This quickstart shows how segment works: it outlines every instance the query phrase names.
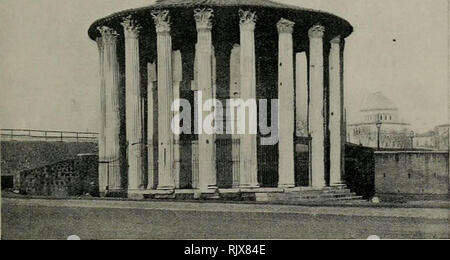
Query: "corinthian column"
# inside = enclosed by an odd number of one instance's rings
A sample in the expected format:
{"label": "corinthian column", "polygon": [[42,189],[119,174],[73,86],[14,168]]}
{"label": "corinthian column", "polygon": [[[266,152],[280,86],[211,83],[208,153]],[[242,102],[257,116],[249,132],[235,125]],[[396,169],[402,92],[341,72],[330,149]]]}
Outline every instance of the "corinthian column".
{"label": "corinthian column", "polygon": [[128,150],[128,190],[138,190],[143,184],[143,164],[142,159],[143,147],[142,108],[141,97],[140,74],[139,49],[139,34],[140,26],[130,17],[126,17],[121,25],[124,27],[125,41],[126,81],[126,127]]}
{"label": "corinthian column", "polygon": [[[255,40],[254,34],[256,19],[256,14],[255,12],[239,10],[240,20],[240,34],[241,56],[240,64],[241,78],[241,98],[245,101],[251,103],[256,107],[256,75],[255,52]],[[250,124],[256,124],[256,118],[249,118],[253,114],[248,111],[247,115],[243,115],[248,123],[248,127],[245,127],[246,132],[241,137],[240,150],[240,187],[245,188],[254,188],[259,187],[257,176],[257,138],[256,133],[250,133]]]}
{"label": "corinthian column", "polygon": [[158,152],[159,156],[158,163],[158,189],[166,190],[175,189],[174,176],[174,146],[173,133],[171,127],[171,122],[173,114],[171,111],[171,106],[173,101],[172,72],[172,41],[170,33],[170,20],[169,11],[165,10],[151,12],[156,26],[157,40],[157,56],[158,92]]}
{"label": "corinthian column", "polygon": [[325,29],[323,26],[317,25],[309,29],[310,49],[310,133],[312,138],[311,147],[311,151],[312,187],[321,188],[325,186],[325,128],[324,105],[324,67],[323,44],[323,37]]}
{"label": "corinthian column", "polygon": [[103,62],[104,60],[105,100],[106,119],[105,132],[105,161],[108,166],[107,173],[108,185],[109,191],[117,192],[122,190],[121,184],[120,141],[119,137],[120,131],[120,118],[119,95],[119,67],[117,57],[117,42],[118,34],[111,28],[105,26],[98,28],[98,29],[102,35],[104,52]]}
{"label": "corinthian column", "polygon": [[294,23],[285,19],[281,19],[277,25],[279,36],[279,80],[278,88],[279,106],[279,168],[278,166],[279,179],[278,186],[282,188],[290,188],[295,187],[294,162],[294,132],[295,128],[294,109],[294,67],[293,40],[292,35],[294,28]]}
{"label": "corinthian column", "polygon": [[[202,104],[204,104],[207,100],[214,99],[212,72],[212,35],[211,35],[213,11],[212,9],[196,9],[194,12],[194,17],[196,22],[198,51],[197,50],[198,82],[198,90],[202,92]],[[214,133],[207,133],[201,130],[199,134],[199,187],[201,191],[213,190],[217,189],[217,183],[215,153],[215,137]],[[204,110],[202,118],[206,118],[210,113]]]}
{"label": "corinthian column", "polygon": [[338,185],[342,184],[342,173],[344,169],[343,164],[344,160],[345,146],[344,117],[343,93],[341,55],[341,38],[339,36],[331,40],[331,46],[329,60],[329,71],[330,75],[329,79],[330,105],[329,125],[330,131],[330,185]]}
{"label": "corinthian column", "polygon": [[108,185],[107,180],[107,164],[103,163],[105,161],[106,143],[105,139],[106,117],[106,105],[105,101],[106,97],[105,87],[104,68],[104,50],[103,41],[102,37],[98,37],[97,42],[99,51],[100,79],[100,105],[99,128],[98,144],[99,154],[99,162],[100,162],[98,166],[99,170],[99,191],[101,194],[105,194]]}

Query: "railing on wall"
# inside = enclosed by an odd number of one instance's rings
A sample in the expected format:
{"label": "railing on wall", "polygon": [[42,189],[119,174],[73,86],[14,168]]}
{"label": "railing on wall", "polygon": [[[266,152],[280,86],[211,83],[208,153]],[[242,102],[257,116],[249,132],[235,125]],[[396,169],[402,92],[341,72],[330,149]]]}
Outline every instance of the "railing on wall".
{"label": "railing on wall", "polygon": [[90,132],[80,132],[60,131],[42,130],[20,129],[0,129],[1,140],[8,141],[49,141],[72,142],[98,142],[98,133]]}

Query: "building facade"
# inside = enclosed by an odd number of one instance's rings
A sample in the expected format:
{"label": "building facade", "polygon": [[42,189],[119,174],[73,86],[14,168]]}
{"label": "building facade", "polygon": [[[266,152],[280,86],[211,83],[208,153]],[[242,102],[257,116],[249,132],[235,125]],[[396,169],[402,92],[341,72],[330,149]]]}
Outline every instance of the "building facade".
{"label": "building facade", "polygon": [[411,138],[411,132],[410,125],[402,120],[398,107],[389,98],[385,97],[383,93],[378,92],[368,96],[364,102],[360,110],[354,123],[347,124],[347,141],[356,144],[374,148],[382,148],[409,149],[412,147]]}
{"label": "building facade", "polygon": [[[348,22],[331,14],[281,4],[266,0],[215,0],[211,1],[189,0],[159,0],[152,6],[120,12],[96,21],[89,30],[89,37],[98,43],[100,62],[100,85],[99,160],[100,189],[102,193],[127,192],[129,196],[151,193],[163,195],[186,189],[194,190],[201,194],[216,194],[226,188],[241,191],[273,187],[286,190],[293,189],[297,186],[308,186],[320,189],[327,186],[342,185],[345,132],[343,109],[343,58],[345,38],[354,30]],[[275,109],[270,100],[277,100],[278,116],[266,120],[277,123],[278,143],[264,146],[260,141],[267,133],[252,133],[246,129],[243,133],[220,134],[204,132],[189,134],[173,132],[172,119],[176,114],[172,110],[179,107],[178,98],[185,100],[197,107],[211,99],[222,101],[240,99],[258,104],[259,116],[249,111],[244,113],[248,122],[261,122],[261,100],[268,100],[269,109]],[[192,117],[208,118],[212,111],[201,111]],[[227,125],[235,120],[230,114],[221,118]],[[214,112],[214,128],[220,116]],[[306,165],[299,165],[299,161],[305,161]]]}
{"label": "building facade", "polygon": [[448,124],[442,124],[444,125],[440,125],[434,128],[434,132],[435,134],[434,139],[435,149],[439,151],[448,151],[449,149],[449,133],[450,125]]}

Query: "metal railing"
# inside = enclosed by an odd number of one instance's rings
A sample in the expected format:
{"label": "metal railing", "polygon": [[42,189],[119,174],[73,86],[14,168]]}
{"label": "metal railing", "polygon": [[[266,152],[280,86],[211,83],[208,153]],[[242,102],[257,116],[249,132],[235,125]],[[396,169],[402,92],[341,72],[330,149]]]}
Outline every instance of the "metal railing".
{"label": "metal railing", "polygon": [[90,132],[78,132],[64,131],[42,130],[20,129],[0,129],[1,140],[8,141],[49,141],[72,142],[98,142],[98,133]]}

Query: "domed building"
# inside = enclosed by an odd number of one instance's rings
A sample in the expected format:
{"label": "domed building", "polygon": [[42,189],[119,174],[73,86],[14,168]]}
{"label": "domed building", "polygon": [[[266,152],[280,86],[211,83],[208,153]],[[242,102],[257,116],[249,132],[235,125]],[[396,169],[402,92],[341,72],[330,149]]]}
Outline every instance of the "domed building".
{"label": "domed building", "polygon": [[[325,187],[342,185],[345,132],[343,109],[343,63],[345,39],[354,31],[349,22],[332,14],[266,0],[157,0],[154,4],[140,8],[122,11],[95,21],[89,29],[89,37],[98,43],[100,62],[100,103],[101,119],[99,125],[100,189],[102,193],[125,192],[130,196],[152,195],[173,197],[180,193],[222,194],[226,192],[240,193],[270,188],[281,192],[301,186],[310,186],[320,189]],[[268,133],[233,133],[225,135],[206,132],[175,134],[170,127],[174,115],[172,108],[178,98],[196,106],[212,99],[223,101],[239,99],[257,103],[261,114],[260,100],[268,100],[268,110],[274,109],[270,100],[278,100],[277,144],[265,145],[260,142]],[[214,120],[224,120],[227,125],[234,121],[229,114],[220,119],[216,113]],[[191,114],[206,118],[209,111]],[[295,149],[297,144],[307,146],[307,149]],[[258,120],[254,114],[248,121]],[[305,161],[306,165],[298,165],[298,161]],[[295,151],[305,151],[301,156]]]}
{"label": "domed building", "polygon": [[379,138],[380,148],[396,148],[400,149],[411,148],[410,134],[410,125],[404,122],[400,116],[399,109],[392,100],[388,98],[381,92],[376,92],[367,97],[358,113],[356,123],[348,124],[347,135],[347,141],[369,147],[378,148],[378,133],[380,134]]}

